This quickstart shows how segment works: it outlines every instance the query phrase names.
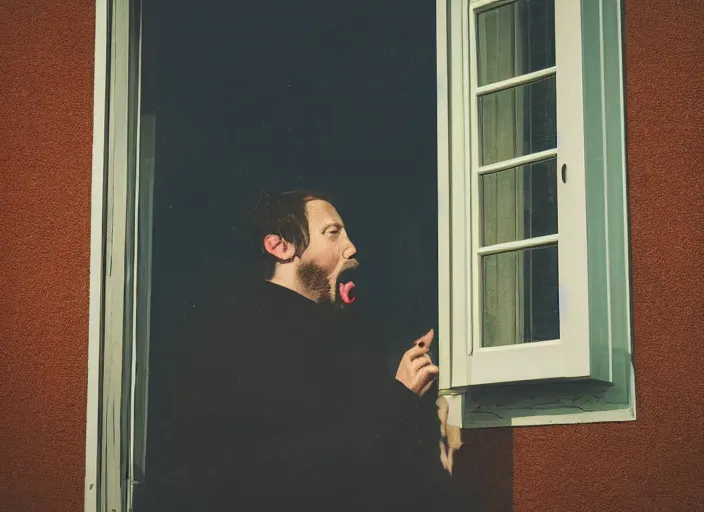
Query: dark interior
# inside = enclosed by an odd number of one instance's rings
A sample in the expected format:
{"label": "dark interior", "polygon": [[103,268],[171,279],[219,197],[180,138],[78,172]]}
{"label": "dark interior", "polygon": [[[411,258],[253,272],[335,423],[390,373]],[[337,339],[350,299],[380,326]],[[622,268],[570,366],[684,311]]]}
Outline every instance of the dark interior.
{"label": "dark interior", "polygon": [[395,334],[389,342],[390,369],[413,339],[437,325],[437,258],[435,2],[364,0],[360,2],[204,2],[144,0],[143,19],[142,114],[156,114],[155,176],[147,464],[142,480],[148,485],[150,463],[174,448],[159,444],[159,408],[170,407],[165,377],[176,374],[187,378],[188,372],[169,357],[169,351],[190,346],[197,351],[197,341],[183,335],[179,323],[202,299],[221,272],[248,272],[246,229],[247,213],[263,189],[280,190],[304,187],[326,190],[333,196],[357,249],[361,267],[355,306],[381,319]]}

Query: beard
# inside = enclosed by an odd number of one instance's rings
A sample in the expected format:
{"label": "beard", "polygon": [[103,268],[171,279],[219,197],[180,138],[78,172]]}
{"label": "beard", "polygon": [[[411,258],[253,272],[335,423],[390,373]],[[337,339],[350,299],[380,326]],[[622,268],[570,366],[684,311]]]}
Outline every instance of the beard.
{"label": "beard", "polygon": [[332,304],[336,301],[331,290],[330,278],[327,272],[320,266],[313,262],[301,262],[297,270],[297,276],[300,282],[306,290],[315,298],[317,302],[324,304]]}

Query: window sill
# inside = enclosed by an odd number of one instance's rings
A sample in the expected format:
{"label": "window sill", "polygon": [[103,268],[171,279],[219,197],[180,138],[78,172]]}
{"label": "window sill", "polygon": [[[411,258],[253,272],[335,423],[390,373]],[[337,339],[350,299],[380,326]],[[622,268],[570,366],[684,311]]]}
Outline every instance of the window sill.
{"label": "window sill", "polygon": [[449,406],[448,423],[467,429],[501,427],[537,426],[634,421],[636,417],[636,409],[634,396],[634,383],[631,379],[631,385],[626,389],[587,381],[581,382],[559,382],[531,385],[497,386],[478,387],[441,393],[448,402]]}

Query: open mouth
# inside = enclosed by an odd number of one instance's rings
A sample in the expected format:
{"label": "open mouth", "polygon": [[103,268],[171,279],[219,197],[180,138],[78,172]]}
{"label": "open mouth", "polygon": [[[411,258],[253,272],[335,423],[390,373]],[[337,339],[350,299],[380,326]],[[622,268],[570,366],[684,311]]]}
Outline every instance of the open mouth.
{"label": "open mouth", "polygon": [[350,281],[345,283],[340,283],[339,288],[339,292],[341,300],[346,304],[352,304],[356,299],[355,291],[354,290],[355,286],[354,282]]}
{"label": "open mouth", "polygon": [[354,303],[357,297],[356,292],[356,285],[352,279],[355,271],[353,268],[349,268],[340,273],[338,277],[338,285],[337,290],[339,299],[343,304],[348,305]]}

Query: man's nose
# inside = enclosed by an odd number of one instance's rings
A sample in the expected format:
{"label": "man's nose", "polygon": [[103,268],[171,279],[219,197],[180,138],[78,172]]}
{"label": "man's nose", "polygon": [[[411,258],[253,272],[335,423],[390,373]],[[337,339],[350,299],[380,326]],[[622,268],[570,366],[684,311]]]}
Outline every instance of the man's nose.
{"label": "man's nose", "polygon": [[343,251],[343,258],[348,259],[350,259],[354,257],[357,252],[356,248],[350,240],[348,244]]}

